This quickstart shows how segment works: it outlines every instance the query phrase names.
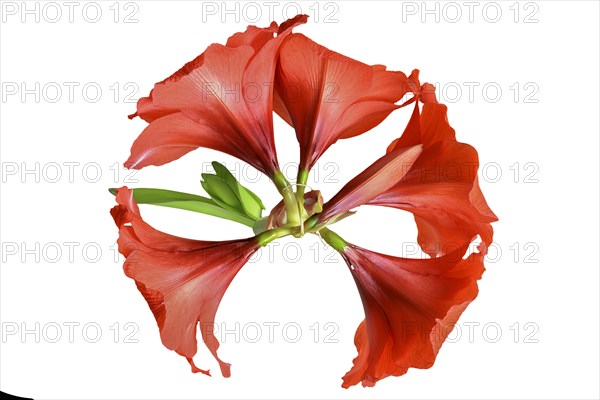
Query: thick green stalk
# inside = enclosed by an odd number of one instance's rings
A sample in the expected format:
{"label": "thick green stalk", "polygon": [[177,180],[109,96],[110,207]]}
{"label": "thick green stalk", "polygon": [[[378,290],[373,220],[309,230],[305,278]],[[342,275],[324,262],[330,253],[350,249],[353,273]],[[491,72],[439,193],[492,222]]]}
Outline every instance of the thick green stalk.
{"label": "thick green stalk", "polygon": [[322,228],[319,232],[321,236],[325,241],[327,243],[337,251],[341,253],[347,247],[348,243],[337,234],[327,228]]}
{"label": "thick green stalk", "polygon": [[300,170],[298,171],[297,180],[297,187],[298,185],[297,191],[298,199],[304,199],[303,197],[308,179],[309,173],[309,171],[305,170]]}
{"label": "thick green stalk", "polygon": [[287,220],[288,224],[294,226],[298,226],[301,220],[298,206],[294,192],[290,183],[280,171],[276,171],[273,178],[274,183],[280,193],[283,197],[284,202],[286,209]]}
{"label": "thick green stalk", "polygon": [[297,202],[299,206],[300,212],[304,212],[304,197],[306,186],[307,180],[308,182],[309,171],[303,170],[299,170],[297,177],[297,183],[296,196]]}
{"label": "thick green stalk", "polygon": [[269,243],[277,239],[285,236],[292,235],[297,228],[286,228],[280,227],[263,232],[256,236],[258,243],[263,247]]}
{"label": "thick green stalk", "polygon": [[318,224],[318,220],[319,214],[315,214],[309,218],[305,221],[303,226],[306,233],[311,233],[312,229],[316,227]]}

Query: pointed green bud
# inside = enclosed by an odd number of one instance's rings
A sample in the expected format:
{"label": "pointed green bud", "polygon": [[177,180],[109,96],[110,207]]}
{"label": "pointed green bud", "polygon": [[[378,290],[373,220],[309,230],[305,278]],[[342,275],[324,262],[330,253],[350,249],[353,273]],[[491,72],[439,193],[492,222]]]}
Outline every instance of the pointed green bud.
{"label": "pointed green bud", "polygon": [[216,174],[232,191],[235,195],[241,206],[241,208],[246,215],[257,220],[262,217],[262,211],[265,207],[260,198],[254,193],[240,184],[230,171],[223,165],[215,161],[212,164]]}
{"label": "pointed green bud", "polygon": [[203,180],[202,185],[204,189],[211,197],[214,201],[220,204],[224,204],[224,208],[232,209],[236,211],[243,212],[243,209],[239,200],[235,192],[230,187],[225,180],[215,175],[207,174],[202,174]]}
{"label": "pointed green bud", "polygon": [[254,218],[259,219],[262,217],[262,211],[264,208],[264,206],[260,200],[253,196],[252,195],[254,194],[244,187],[240,185],[238,187],[238,193],[239,199],[246,214]]}

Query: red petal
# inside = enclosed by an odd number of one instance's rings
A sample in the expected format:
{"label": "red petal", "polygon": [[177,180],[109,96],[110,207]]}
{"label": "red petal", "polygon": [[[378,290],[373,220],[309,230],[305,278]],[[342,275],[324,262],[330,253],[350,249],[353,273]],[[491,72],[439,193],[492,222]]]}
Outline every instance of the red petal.
{"label": "red petal", "polygon": [[228,143],[224,137],[214,130],[210,123],[195,122],[180,112],[176,112],[157,119],[147,126],[137,139],[133,143],[130,156],[124,164],[127,168],[141,169],[146,166],[153,165],[159,166],[167,163],[184,155],[200,146],[211,148],[236,156],[240,154],[233,146]]}
{"label": "red petal", "polygon": [[487,203],[479,186],[478,177],[476,174],[474,183],[473,188],[469,194],[469,197],[473,205],[481,214],[497,220],[497,217],[489,207]]}
{"label": "red petal", "polygon": [[[338,128],[340,139],[345,139],[357,136],[370,130],[381,123],[391,112],[400,107],[390,102],[380,101],[360,101],[348,107],[343,116]],[[361,118],[354,118],[359,115]]]}
{"label": "red petal", "polygon": [[357,285],[365,309],[365,319],[357,329],[355,339],[358,355],[353,361],[354,366],[343,378],[343,387],[347,388],[362,382],[363,386],[373,386],[377,381],[389,376],[398,376],[407,372],[408,368],[428,368],[432,366],[442,344],[455,325],[459,316],[478,293],[476,280],[480,278],[483,271],[483,255],[475,253],[463,260],[464,247],[442,258],[416,260],[394,257],[377,253],[349,244],[343,254]]}
{"label": "red petal", "polygon": [[426,104],[431,103],[438,103],[436,98],[435,91],[435,86],[429,83],[425,83],[421,86],[419,95],[420,101]]}
{"label": "red petal", "polygon": [[322,213],[318,215],[320,222],[324,222],[334,216],[367,203],[388,190],[401,180],[421,153],[422,149],[420,145],[407,148],[399,149],[389,153],[379,159],[349,182],[329,201],[324,204]]}
{"label": "red petal", "polygon": [[[293,28],[300,24],[306,23],[307,19],[307,15],[299,15],[286,21],[280,26],[278,34],[276,38],[267,42],[248,66],[243,76],[244,88],[253,89],[257,89],[259,82],[263,83],[258,92],[261,96],[260,101],[256,101],[254,95],[247,95],[253,100],[248,102],[248,107],[253,117],[260,125],[261,131],[271,133],[267,138],[270,142],[271,149],[275,148],[273,132],[273,99],[275,72],[281,45],[291,33]],[[263,145],[259,139],[258,143],[263,146],[263,152],[269,150]]]}
{"label": "red petal", "polygon": [[402,72],[387,71],[385,66],[375,65],[373,68],[373,73],[372,84],[368,94],[360,101],[352,105],[344,113],[343,118],[343,124],[340,125],[340,138],[350,138],[361,134],[373,128],[383,121],[391,112],[400,107],[394,104],[398,99],[397,95],[401,92],[403,97],[408,88],[406,75]]}
{"label": "red petal", "polygon": [[409,91],[415,94],[419,93],[420,86],[421,86],[419,78],[420,71],[418,69],[414,69],[408,77],[407,79],[409,87]]}
{"label": "red petal", "polygon": [[[418,99],[423,103],[438,103],[435,95],[435,86],[429,83],[424,83],[422,86],[419,79],[420,70],[416,69],[415,68],[407,79],[408,85],[408,91],[414,93]],[[404,103],[409,105],[409,102]]]}
{"label": "red petal", "polygon": [[[215,44],[209,46],[205,52],[187,64],[170,77],[156,84],[149,97],[139,99],[137,114],[152,124],[169,115],[178,113],[203,127],[204,133],[198,136],[196,128],[191,138],[185,138],[185,131],[176,136],[171,135],[167,140],[177,147],[179,151],[172,151],[165,148],[153,149],[153,141],[138,141],[137,153],[159,152],[155,159],[163,163],[173,161],[194,148],[205,147],[223,151],[222,146],[214,146],[218,142],[227,142],[228,153],[245,161],[270,176],[278,169],[272,125],[273,82],[280,45],[296,25],[306,22],[306,16],[300,15],[283,24],[276,38],[272,36],[279,31],[275,23],[268,28],[249,27],[245,32],[236,34],[229,38],[226,46]],[[139,168],[153,163],[142,163],[133,153],[129,161],[132,166]],[[156,135],[170,135],[167,124],[153,129]]]}
{"label": "red petal", "polygon": [[424,103],[421,118],[421,127],[422,143],[426,148],[436,142],[444,140],[456,140],[454,129],[449,124],[447,117],[447,106],[439,103]]}
{"label": "red petal", "polygon": [[219,359],[217,352],[219,344],[212,330],[218,306],[227,288],[237,273],[259,246],[254,238],[235,241],[218,242],[191,240],[170,235],[156,230],[142,220],[138,207],[133,199],[133,192],[125,187],[117,191],[117,205],[110,211],[119,229],[118,249],[126,258],[124,266],[125,274],[135,280],[137,286],[147,302],[157,321],[163,345],[188,359],[194,372],[210,373],[196,367],[192,360],[197,350],[196,334],[198,322],[201,326],[201,331],[205,344],[219,363],[224,377],[230,376],[230,365]]}
{"label": "red petal", "polygon": [[329,50],[300,34],[292,34],[282,46],[276,83],[277,92],[274,108],[278,114],[295,128],[297,137],[301,147],[301,169],[310,169],[321,155],[340,138],[356,136],[376,126],[391,112],[398,106],[393,105],[406,93],[407,87],[406,76],[400,72],[386,71],[383,66],[369,66]]}
{"label": "red petal", "polygon": [[419,231],[418,241],[425,252],[432,256],[437,256],[445,254],[472,241],[478,233],[487,244],[491,243],[491,222],[497,218],[482,213],[473,205],[470,195],[473,189],[479,163],[475,149],[468,145],[451,141],[441,141],[424,150],[420,157],[416,160],[411,169],[398,184],[370,202],[370,204],[398,208],[414,213]]}
{"label": "red petal", "polygon": [[273,35],[277,32],[277,25],[273,22],[269,28],[259,28],[255,26],[248,26],[245,32],[239,32],[232,35],[226,42],[226,46],[233,48],[248,45],[252,46],[257,53],[267,42],[273,39]]}
{"label": "red petal", "polygon": [[149,97],[143,97],[138,100],[137,105],[137,111],[134,113],[128,116],[129,120],[139,116],[147,122],[150,122],[154,120],[163,116],[168,115],[177,111],[175,110],[165,110],[157,109],[152,103],[152,91]]}
{"label": "red petal", "polygon": [[483,246],[480,250],[485,253],[488,245],[492,242],[493,232],[490,222],[497,221],[496,217],[487,204],[479,187],[477,179],[477,172],[479,165],[477,153],[472,147],[456,142],[455,132],[447,120],[447,106],[435,102],[423,104],[423,114],[419,116],[419,109],[417,104],[407,127],[402,136],[389,146],[388,152],[400,147],[422,143],[425,149],[413,168],[402,181],[370,203],[403,209],[414,213],[419,233],[418,241],[423,250],[431,256],[439,256],[474,239],[478,234],[482,237]]}
{"label": "red petal", "polygon": [[419,111],[419,105],[415,102],[415,107],[408,124],[400,138],[392,142],[388,148],[388,151],[398,148],[412,146],[419,144],[423,144],[425,148],[430,146],[437,142],[445,140],[456,141],[455,132],[448,122],[447,115],[447,106],[439,103],[428,103],[424,104],[422,114]]}
{"label": "red petal", "polygon": [[395,149],[414,146],[417,145],[422,144],[421,135],[421,130],[420,113],[418,105],[418,102],[415,102],[415,106],[408,123],[401,137],[393,141],[388,147],[387,152],[391,152]]}

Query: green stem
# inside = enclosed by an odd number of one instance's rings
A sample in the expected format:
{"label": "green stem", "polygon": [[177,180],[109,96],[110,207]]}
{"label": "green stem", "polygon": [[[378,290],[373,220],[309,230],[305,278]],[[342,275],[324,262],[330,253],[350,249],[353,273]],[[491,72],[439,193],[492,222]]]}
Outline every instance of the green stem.
{"label": "green stem", "polygon": [[285,236],[292,235],[297,228],[284,228],[280,227],[263,232],[256,236],[258,243],[263,247],[269,243],[277,239]]}
{"label": "green stem", "polygon": [[311,233],[312,229],[316,227],[318,224],[318,220],[319,214],[315,214],[309,218],[304,222],[304,231],[307,233]]}
{"label": "green stem", "polygon": [[339,252],[343,252],[346,247],[347,247],[348,243],[336,233],[332,231],[327,228],[322,228],[319,232],[322,238],[332,247]]}
{"label": "green stem", "polygon": [[280,171],[276,171],[273,178],[273,181],[279,192],[282,195],[286,209],[287,221],[291,224],[297,226],[300,222],[300,217],[299,210],[295,195],[293,190],[289,182],[285,177]]}
{"label": "green stem", "polygon": [[[148,188],[136,188],[132,189],[134,198],[137,204],[148,204],[158,206],[180,209],[205,214],[240,223],[249,227],[254,227],[255,221],[245,215],[225,209],[217,204],[211,199],[201,196],[180,192],[160,189]],[[115,196],[117,192],[116,188],[110,188],[109,192]]]}
{"label": "green stem", "polygon": [[297,177],[297,194],[303,201],[303,196],[305,191],[307,180],[308,182],[309,171],[305,170],[299,170]]}
{"label": "green stem", "polygon": [[298,204],[300,212],[304,212],[304,197],[306,186],[307,180],[308,182],[309,171],[301,169],[298,172],[297,179],[296,200]]}

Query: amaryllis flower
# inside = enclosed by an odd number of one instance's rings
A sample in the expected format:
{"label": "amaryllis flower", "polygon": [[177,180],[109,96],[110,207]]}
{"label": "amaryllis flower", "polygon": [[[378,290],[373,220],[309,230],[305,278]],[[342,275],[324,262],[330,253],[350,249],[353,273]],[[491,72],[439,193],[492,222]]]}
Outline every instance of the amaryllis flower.
{"label": "amaryllis flower", "polygon": [[360,383],[364,386],[373,386],[377,381],[389,376],[399,376],[405,374],[409,368],[428,368],[432,366],[440,348],[462,313],[478,293],[477,281],[484,271],[482,254],[474,253],[463,259],[466,246],[442,257],[429,259],[408,259],[381,254],[347,243],[337,235],[326,228],[320,234],[341,253],[349,268],[355,281],[364,306],[365,318],[356,331],[355,339],[358,355],[354,360],[352,369],[344,376],[342,386],[346,388]]}
{"label": "amaryllis flower", "polygon": [[[478,156],[473,147],[456,141],[454,129],[447,123],[447,107],[437,102],[433,85],[419,82],[419,69],[407,76],[401,72],[388,71],[383,65],[370,66],[334,52],[291,30],[307,20],[302,14],[278,26],[275,22],[268,28],[251,27],[230,37],[225,46],[215,44],[166,80],[157,83],[148,97],[140,99],[136,115],[150,123],[134,144],[126,166],[133,168],[169,163],[199,146],[218,150],[242,159],[270,177],[284,199],[263,218],[263,201],[220,163],[214,162],[215,174],[203,174],[202,186],[211,198],[168,190],[141,188],[115,190],[118,205],[110,211],[119,229],[119,250],[125,257],[124,272],[134,280],[157,320],[163,345],[188,359],[194,372],[210,373],[195,366],[193,359],[197,349],[196,334],[199,323],[203,340],[219,364],[223,375],[230,376],[230,365],[217,357],[218,343],[213,331],[216,312],[227,287],[254,252],[271,241],[290,235],[318,234],[343,256],[355,281],[364,306],[365,318],[356,331],[355,342],[358,354],[350,371],[343,377],[343,388],[355,385],[371,386],[385,377],[403,375],[410,368],[431,368],[441,347],[464,310],[478,294],[477,281],[484,271],[483,259],[493,238],[491,223],[497,219],[485,201],[477,180]],[[393,111],[414,102],[414,109],[407,127],[380,158],[344,186],[333,198],[324,203],[320,190],[305,192],[309,171],[320,156],[337,140],[357,136],[375,127]],[[353,214],[362,205],[393,207],[413,213],[418,230],[418,241],[427,258],[411,259],[381,254],[350,244],[329,229],[334,223]],[[185,239],[157,231],[142,220],[136,202],[185,209],[239,222],[253,229],[256,236],[247,239],[215,242]],[[301,149],[297,183],[292,186],[279,170],[274,141],[272,116],[273,110],[294,128]],[[466,255],[477,235],[482,239],[476,252]],[[411,97],[398,104],[407,93]]]}
{"label": "amaryllis flower", "polygon": [[[323,205],[323,211],[307,221],[308,229],[319,229],[323,238],[340,252],[350,267],[363,302],[366,319],[358,328],[355,338],[358,355],[351,370],[344,378],[343,386],[348,387],[361,382],[365,386],[372,386],[377,381],[391,375],[397,376],[406,373],[409,367],[428,368],[432,365],[441,345],[466,307],[477,295],[476,280],[480,278],[483,271],[483,258],[492,239],[493,232],[490,223],[497,219],[487,205],[477,183],[478,155],[471,146],[456,141],[454,132],[447,120],[445,106],[436,102],[434,93],[425,87],[428,93],[423,95],[423,86],[415,85],[415,110],[403,135],[389,146],[387,154],[375,162],[347,184],[329,201]],[[415,260],[383,255],[349,244],[325,227],[339,215],[364,204],[388,206],[413,212],[419,231],[418,242],[432,258]],[[470,244],[478,234],[483,239],[478,252],[462,259]],[[422,116],[419,111],[419,100],[424,101]]]}
{"label": "amaryllis flower", "polygon": [[420,115],[418,101],[406,129],[401,137],[389,146],[388,151],[392,153],[407,146],[423,145],[423,152],[411,168],[398,183],[369,202],[369,204],[392,207],[408,211],[414,214],[419,233],[418,241],[423,250],[432,256],[439,256],[472,241],[478,234],[482,240],[481,251],[486,252],[486,248],[492,241],[493,231],[490,223],[498,220],[487,204],[478,183],[477,174],[479,164],[478,155],[475,149],[469,145],[455,141],[455,132],[448,122],[446,105],[437,103],[434,93],[429,93]]}
{"label": "amaryllis flower", "polygon": [[219,358],[217,354],[219,343],[213,332],[215,315],[220,302],[227,288],[237,273],[260,246],[257,238],[221,242],[192,240],[174,236],[156,230],[143,221],[130,189],[125,187],[118,189],[116,199],[118,204],[110,211],[119,229],[118,247],[120,253],[125,256],[124,270],[126,275],[134,280],[139,290],[147,302],[157,322],[163,344],[187,359],[192,367],[192,371],[210,375],[209,371],[197,368],[193,361],[197,348],[196,335],[198,324],[205,344],[218,362],[223,376],[230,377],[230,365]]}
{"label": "amaryllis flower", "polygon": [[304,184],[309,171],[319,157],[334,143],[339,139],[352,137],[363,133],[378,125],[394,110],[400,107],[394,104],[403,97],[409,88],[405,73],[389,71],[382,65],[370,66],[327,49],[301,34],[291,34],[282,45],[277,71],[274,110],[295,129],[300,148],[299,184]]}
{"label": "amaryllis flower", "polygon": [[161,165],[172,161],[199,147],[206,147],[227,153],[247,162],[272,178],[278,169],[278,164],[274,141],[272,116],[273,88],[274,75],[280,46],[295,26],[306,22],[307,16],[299,15],[278,26],[273,22],[269,28],[258,28],[251,25],[244,33],[237,33],[230,37],[226,45],[212,44],[199,56],[185,65],[171,76],[156,84],[148,97],[141,98],[138,102],[136,113],[130,117],[139,116],[150,123],[133,144],[130,157],[125,163],[125,167],[138,169],[150,165]]}

